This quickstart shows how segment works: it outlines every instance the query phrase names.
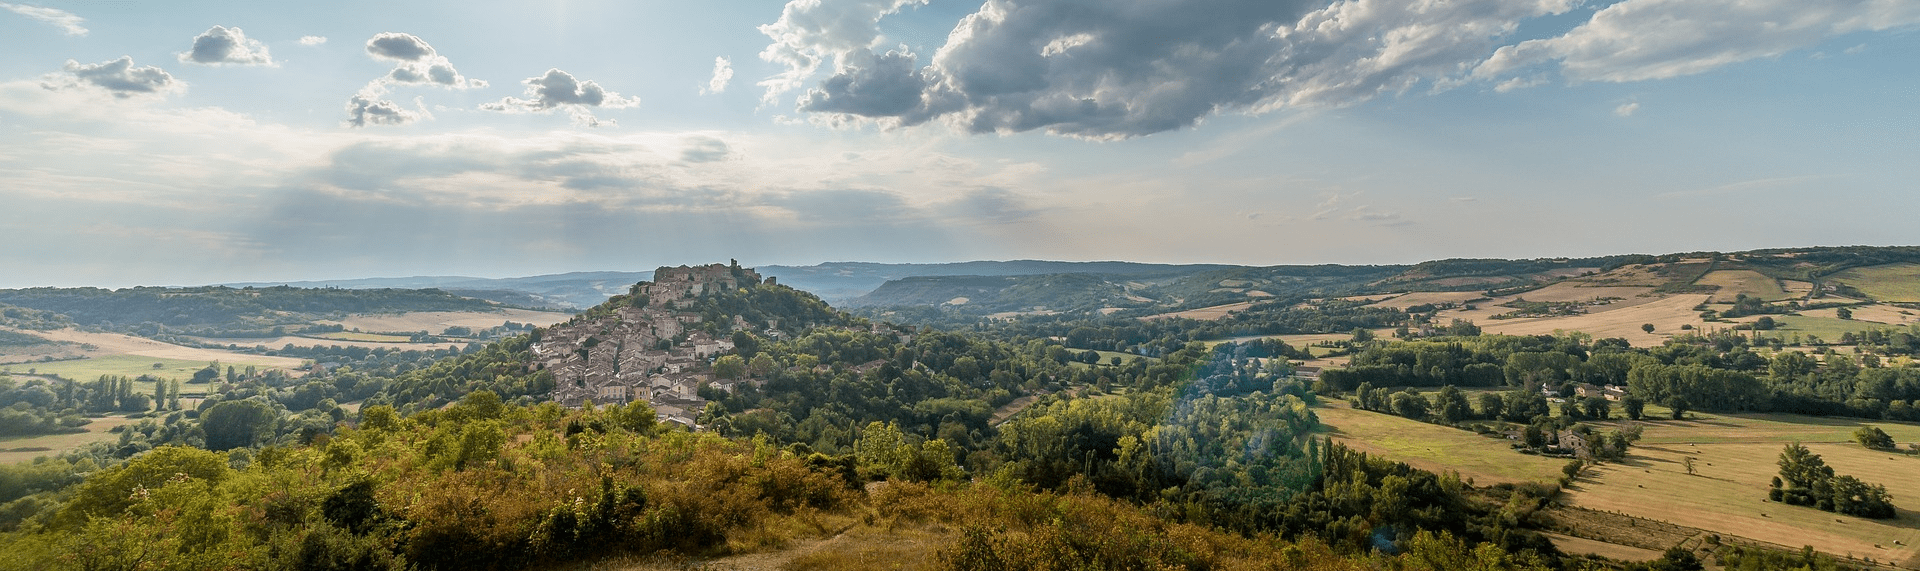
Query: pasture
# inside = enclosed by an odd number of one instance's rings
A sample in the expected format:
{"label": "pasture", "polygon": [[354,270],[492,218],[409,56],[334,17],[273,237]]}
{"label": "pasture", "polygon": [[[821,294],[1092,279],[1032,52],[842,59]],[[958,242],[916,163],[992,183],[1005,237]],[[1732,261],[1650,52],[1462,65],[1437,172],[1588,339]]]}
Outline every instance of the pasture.
{"label": "pasture", "polygon": [[1353,409],[1343,400],[1324,399],[1321,405],[1313,408],[1328,436],[1352,449],[1440,473],[1454,471],[1480,485],[1502,482],[1551,482],[1558,479],[1567,460],[1522,454],[1511,449],[1509,441],[1503,438],[1491,438],[1460,429],[1426,423],[1387,414]]}
{"label": "pasture", "polygon": [[[187,382],[195,372],[208,366],[210,361],[185,360],[135,355],[106,355],[84,359],[0,366],[0,370],[23,373],[31,370],[40,375],[55,375],[81,382],[93,381],[104,375],[135,377],[146,375]],[[299,360],[251,355],[227,354],[225,359],[219,361],[222,367],[230,365],[244,368],[251,365],[262,368],[286,367],[300,364]]]}
{"label": "pasture", "polygon": [[118,415],[91,419],[90,423],[82,427],[86,432],[66,434],[19,437],[0,437],[0,464],[9,464],[30,461],[39,456],[54,456],[63,451],[79,447],[94,442],[112,440],[118,437],[108,431],[115,427],[132,424],[137,420]]}
{"label": "pasture", "polygon": [[1851,286],[1877,301],[1890,302],[1920,302],[1920,264],[1906,263],[1899,263],[1849,269],[1829,276],[1828,280],[1842,283]]}
{"label": "pasture", "polygon": [[1697,285],[1708,285],[1720,287],[1718,291],[1713,294],[1710,303],[1733,303],[1740,294],[1770,302],[1783,300],[1795,297],[1779,285],[1777,280],[1753,270],[1717,270],[1706,274],[1694,282]]}
{"label": "pasture", "polygon": [[[1882,562],[1901,562],[1920,554],[1914,544],[1920,540],[1920,514],[1905,508],[1896,520],[1870,520],[1766,501],[1770,479],[1778,473],[1777,457],[1787,442],[1802,441],[1838,472],[1887,486],[1896,503],[1912,507],[1913,498],[1920,498],[1920,481],[1910,476],[1920,469],[1920,457],[1868,450],[1851,442],[1851,432],[1863,425],[1879,426],[1901,442],[1920,441],[1920,425],[1778,414],[1743,415],[1696,413],[1688,421],[1644,420],[1645,435],[1625,461],[1592,466],[1568,491],[1569,502],[1576,507],[1621,513],[1794,548],[1804,545],[1835,555],[1870,558]],[[1685,458],[1695,461],[1696,475],[1686,474]]]}

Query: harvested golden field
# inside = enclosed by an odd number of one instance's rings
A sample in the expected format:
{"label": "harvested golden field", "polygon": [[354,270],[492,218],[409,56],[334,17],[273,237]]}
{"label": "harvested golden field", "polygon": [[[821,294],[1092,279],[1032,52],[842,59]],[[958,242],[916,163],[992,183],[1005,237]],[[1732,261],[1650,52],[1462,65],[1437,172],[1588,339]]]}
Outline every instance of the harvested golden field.
{"label": "harvested golden field", "polygon": [[1633,286],[1595,286],[1572,281],[1568,281],[1510,296],[1503,296],[1481,305],[1504,303],[1517,298],[1538,302],[1572,302],[1587,301],[1605,298],[1623,298],[1606,307],[1632,305],[1659,299],[1652,294],[1653,288]]}
{"label": "harvested golden field", "polygon": [[86,352],[91,356],[128,355],[185,361],[235,363],[242,363],[270,367],[295,367],[302,363],[301,359],[245,354],[221,350],[186,347],[143,338],[117,334],[84,332],[73,329],[35,332],[39,336],[54,340],[93,345],[96,349]]}
{"label": "harvested golden field", "polygon": [[338,321],[320,321],[325,324],[338,324],[348,329],[371,333],[388,332],[409,332],[426,331],[432,334],[439,334],[449,326],[461,326],[473,328],[490,328],[500,326],[506,322],[529,323],[543,327],[564,321],[573,316],[566,313],[511,309],[504,309],[496,312],[414,312],[398,314],[357,314]]}
{"label": "harvested golden field", "polygon": [[[1867,450],[1850,442],[1850,433],[1863,423],[1879,426],[1904,443],[1920,439],[1920,425],[1784,415],[1733,415],[1700,414],[1688,421],[1654,421],[1645,423],[1645,437],[1624,462],[1594,466],[1568,492],[1573,506],[1626,514],[1794,548],[1804,545],[1839,556],[1868,557],[1880,562],[1901,562],[1920,554],[1920,516],[1905,508],[1895,520],[1871,520],[1765,501],[1770,479],[1778,473],[1777,458],[1786,442],[1802,441],[1838,472],[1887,486],[1896,503],[1909,506],[1920,496],[1920,480],[1911,476],[1920,470],[1920,457]],[[1698,475],[1687,475],[1683,460],[1693,457]]]}
{"label": "harvested golden field", "polygon": [[1716,270],[1701,277],[1695,284],[1716,286],[1720,288],[1709,301],[1713,303],[1732,303],[1740,294],[1770,302],[1788,299],[1794,297],[1779,285],[1776,280],[1752,270]]}
{"label": "harvested golden field", "polygon": [[1389,307],[1403,310],[1410,306],[1427,304],[1440,305],[1450,303],[1462,303],[1467,301],[1484,297],[1483,293],[1475,291],[1466,292],[1413,292],[1382,300],[1371,305],[1379,307]]}
{"label": "harvested golden field", "polygon": [[[1557,330],[1585,332],[1599,338],[1617,337],[1627,339],[1632,345],[1643,347],[1660,345],[1671,335],[1682,331],[1681,325],[1690,325],[1699,329],[1704,323],[1692,308],[1708,299],[1706,294],[1683,294],[1657,298],[1628,298],[1609,305],[1592,307],[1587,315],[1491,320],[1492,315],[1507,312],[1511,309],[1481,303],[1474,311],[1446,311],[1439,314],[1440,322],[1453,318],[1467,319],[1479,325],[1485,333],[1520,335],[1550,334]],[[1656,325],[1653,334],[1642,331],[1642,325],[1648,323]]]}
{"label": "harvested golden field", "polygon": [[209,343],[227,343],[243,347],[261,346],[274,349],[280,348],[290,344],[296,347],[325,347],[329,346],[379,348],[398,350],[434,350],[465,347],[465,343],[404,343],[369,341],[355,341],[314,337],[283,336],[283,337],[251,339],[224,339],[198,338]]}
{"label": "harvested golden field", "polygon": [[1249,301],[1194,309],[1177,312],[1166,313],[1143,317],[1139,319],[1146,320],[1151,320],[1167,318],[1183,318],[1207,321],[1222,319],[1233,312],[1243,310],[1252,306],[1255,302]]}

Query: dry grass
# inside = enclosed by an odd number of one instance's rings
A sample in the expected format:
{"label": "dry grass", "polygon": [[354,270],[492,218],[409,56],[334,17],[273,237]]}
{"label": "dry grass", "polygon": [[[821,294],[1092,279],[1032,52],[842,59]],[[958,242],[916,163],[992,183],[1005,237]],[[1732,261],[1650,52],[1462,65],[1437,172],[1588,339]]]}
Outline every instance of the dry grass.
{"label": "dry grass", "polygon": [[[1852,314],[1852,321],[1873,323],[1860,323],[1858,327],[1863,329],[1873,327],[1877,324],[1896,325],[1906,325],[1920,322],[1920,311],[1882,304],[1849,307]],[[1837,308],[1801,311],[1800,315],[1807,317],[1833,319],[1837,320]]]}
{"label": "dry grass", "polygon": [[1652,561],[1661,557],[1661,552],[1552,533],[1546,533],[1556,548],[1563,552],[1576,555],[1591,554],[1618,560],[1634,562]]}
{"label": "dry grass", "polygon": [[[1700,415],[1690,421],[1659,421],[1647,423],[1645,438],[1624,462],[1593,467],[1569,492],[1573,506],[1622,513],[1790,547],[1811,545],[1817,550],[1843,556],[1869,557],[1882,562],[1903,561],[1920,553],[1920,515],[1905,509],[1895,520],[1869,520],[1765,501],[1770,479],[1778,473],[1777,458],[1785,442],[1802,441],[1838,472],[1887,486],[1897,503],[1920,497],[1920,480],[1911,477],[1920,467],[1920,458],[1867,450],[1850,442],[1850,433],[1863,423],[1851,420],[1782,415]],[[1920,425],[1901,423],[1864,423],[1879,426],[1903,442],[1920,439]],[[1698,475],[1687,475],[1683,459],[1694,458]]]}
{"label": "dry grass", "polygon": [[504,309],[496,312],[415,312],[396,314],[357,314],[338,321],[320,321],[325,324],[338,324],[350,330],[357,329],[364,332],[407,332],[426,331],[436,335],[451,326],[461,326],[475,328],[490,328],[502,325],[506,322],[529,323],[539,326],[548,326],[570,319],[572,315],[565,313],[510,309]]}
{"label": "dry grass", "polygon": [[1794,297],[1774,279],[1752,270],[1717,270],[1709,273],[1696,280],[1695,285],[1712,285],[1720,288],[1712,297],[1710,301],[1714,303],[1733,303],[1740,294],[1766,301],[1779,301]]}

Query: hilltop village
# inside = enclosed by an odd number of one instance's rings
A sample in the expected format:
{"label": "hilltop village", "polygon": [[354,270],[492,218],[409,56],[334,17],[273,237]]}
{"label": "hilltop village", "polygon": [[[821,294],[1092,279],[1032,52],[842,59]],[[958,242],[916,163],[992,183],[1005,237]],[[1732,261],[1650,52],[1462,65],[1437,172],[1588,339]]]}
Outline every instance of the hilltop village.
{"label": "hilltop village", "polygon": [[[759,284],[763,278],[755,271],[719,264],[692,267],[661,267],[656,270],[653,281],[636,284],[628,305],[614,310],[612,316],[595,319],[579,318],[547,329],[532,349],[537,359],[534,366],[551,372],[556,383],[550,399],[573,408],[591,401],[597,404],[624,404],[638,399],[650,402],[661,420],[691,426],[706,402],[698,393],[702,383],[730,392],[736,381],[717,379],[710,364],[714,356],[733,350],[734,342],[729,338],[716,338],[701,327],[703,316],[685,310],[703,294]],[[728,330],[745,330],[749,325],[736,315]],[[769,338],[783,336],[777,329],[764,332]]]}
{"label": "hilltop village", "polygon": [[[766,323],[753,323],[739,315],[725,315],[717,325],[707,321],[714,316],[696,310],[703,296],[771,283],[753,270],[735,265],[711,264],[703,266],[658,267],[652,282],[636,283],[624,302],[599,315],[591,312],[544,330],[531,347],[536,361],[530,367],[550,372],[555,383],[550,400],[569,407],[580,407],[589,402],[600,405],[647,401],[655,408],[657,419],[693,428],[709,400],[702,397],[702,386],[732,394],[743,382],[761,386],[766,380],[745,375],[725,379],[713,369],[716,357],[735,351],[735,336],[744,333],[775,341],[790,337],[777,317],[765,317]],[[911,335],[876,323],[872,331]],[[874,362],[851,368],[857,375],[877,366]],[[790,326],[805,328],[802,322]]]}

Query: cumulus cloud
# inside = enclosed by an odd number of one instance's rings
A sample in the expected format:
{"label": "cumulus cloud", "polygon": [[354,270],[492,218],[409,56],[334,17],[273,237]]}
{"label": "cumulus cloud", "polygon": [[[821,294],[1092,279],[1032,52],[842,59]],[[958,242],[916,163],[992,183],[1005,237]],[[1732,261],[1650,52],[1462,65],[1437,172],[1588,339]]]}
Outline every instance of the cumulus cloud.
{"label": "cumulus cloud", "polygon": [[975,133],[1037,131],[1095,139],[1133,137],[1191,126],[1212,115],[1351,105],[1388,94],[1451,89],[1482,81],[1499,93],[1544,84],[1558,77],[1573,81],[1636,81],[1681,75],[1806,47],[1842,33],[1893,29],[1920,23],[1920,3],[1904,0],[1844,0],[1811,4],[1786,0],[1626,0],[1601,8],[1565,35],[1521,41],[1514,38],[1523,23],[1573,12],[1584,0],[1459,0],[1433,3],[1398,0],[1221,0],[1205,4],[1162,0],[985,0],[978,10],[962,18],[930,58],[881,45],[879,21],[922,2],[911,0],[790,0],[780,19],[759,29],[773,41],[760,56],[786,70],[762,81],[769,103],[792,91],[795,107],[836,123],[909,126],[938,121]]}
{"label": "cumulus cloud", "polygon": [[195,38],[190,51],[178,54],[178,59],[182,62],[209,65],[275,65],[266,46],[262,42],[246,37],[240,28],[230,28],[216,25]]}
{"label": "cumulus cloud", "polygon": [[1636,113],[1640,106],[1637,102],[1630,102],[1618,106],[1613,111],[1616,116],[1623,117],[1630,117]]}
{"label": "cumulus cloud", "polygon": [[363,92],[352,96],[346,106],[348,117],[346,124],[353,127],[364,127],[370,125],[401,125],[413,122],[421,118],[422,114],[402,107],[394,101],[381,99],[379,95]]}
{"label": "cumulus cloud", "polygon": [[564,71],[555,68],[547,71],[544,75],[524,80],[527,87],[524,98],[507,97],[498,102],[482,104],[481,109],[507,112],[542,113],[560,109],[567,110],[576,123],[592,127],[600,126],[601,122],[591,114],[591,108],[622,108],[636,106],[640,101],[636,98],[624,98],[616,93],[607,90],[592,81],[583,81]]}
{"label": "cumulus cloud", "polygon": [[900,9],[899,2],[846,3],[839,12],[823,13],[813,0],[794,0],[780,22],[761,29],[775,40],[762,57],[788,65],[788,72],[763,82],[771,91],[810,74],[829,53],[836,63],[833,73],[796,99],[800,110],[876,119],[894,125],[914,125],[941,118],[974,133],[1036,130],[1088,138],[1129,137],[1182,128],[1220,112],[1262,112],[1285,106],[1340,106],[1457,74],[1462,63],[1482,59],[1520,20],[1568,11],[1577,0],[1476,1],[1414,3],[1386,0],[1229,0],[1199,10],[1186,3],[1145,0],[1102,1],[1096,9],[1085,0],[990,0],[961,20],[924,68],[904,49],[879,53],[863,45],[875,42],[873,22]]}
{"label": "cumulus cloud", "polygon": [[1840,0],[1825,2],[1796,2],[1788,0],[1626,0],[1598,10],[1591,19],[1563,35],[1501,47],[1473,71],[1478,78],[1500,77],[1543,64],[1556,64],[1560,75],[1571,81],[1623,82],[1653,80],[1700,73],[1730,64],[1771,57],[1815,45],[1828,38],[1863,31],[1880,31],[1920,24],[1920,4],[1906,0]]}
{"label": "cumulus cloud", "polygon": [[453,89],[484,88],[489,84],[482,80],[468,78],[460,74],[447,59],[419,37],[407,33],[384,32],[375,35],[366,44],[365,49],[373,59],[395,62],[396,66],[387,74],[372,81],[352,96],[346,106],[348,117],[344,124],[353,127],[364,127],[370,125],[400,125],[431,117],[420,102],[416,101],[417,111],[407,109],[384,97],[397,85],[430,85]]}
{"label": "cumulus cloud", "polygon": [[52,76],[43,86],[55,90],[78,88],[103,90],[117,98],[128,98],[140,96],[162,96],[184,90],[185,83],[175,79],[165,71],[155,66],[135,66],[130,56],[124,56],[115,60],[93,64],[81,64],[73,60],[68,60],[64,67],[64,74]]}
{"label": "cumulus cloud", "polygon": [[881,19],[911,6],[925,5],[929,0],[792,0],[785,5],[781,17],[773,23],[757,27],[773,42],[759,54],[763,60],[783,65],[788,69],[757,84],[766,88],[765,101],[771,103],[781,94],[802,87],[824,61],[858,50],[866,50],[880,35],[878,23]]}
{"label": "cumulus cloud", "polygon": [[86,35],[89,31],[81,25],[84,19],[72,13],[58,9],[27,5],[0,2],[0,7],[29,18],[49,24],[62,29],[67,35]]}
{"label": "cumulus cloud", "polygon": [[328,38],[323,36],[308,35],[300,38],[298,41],[301,45],[310,46],[316,46],[324,44],[328,41]]}
{"label": "cumulus cloud", "polygon": [[384,32],[374,36],[366,45],[367,53],[377,59],[396,62],[396,66],[384,79],[389,82],[399,84],[428,84],[457,89],[481,88],[488,86],[486,81],[467,78],[459,74],[448,59],[438,54],[432,47],[419,37],[407,33]]}
{"label": "cumulus cloud", "polygon": [[716,94],[724,92],[729,85],[734,75],[730,60],[725,57],[716,57],[712,74],[707,85],[700,90],[700,94]]}

